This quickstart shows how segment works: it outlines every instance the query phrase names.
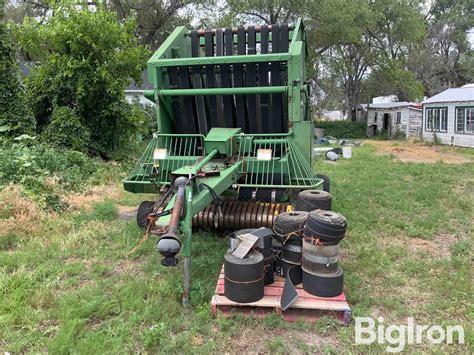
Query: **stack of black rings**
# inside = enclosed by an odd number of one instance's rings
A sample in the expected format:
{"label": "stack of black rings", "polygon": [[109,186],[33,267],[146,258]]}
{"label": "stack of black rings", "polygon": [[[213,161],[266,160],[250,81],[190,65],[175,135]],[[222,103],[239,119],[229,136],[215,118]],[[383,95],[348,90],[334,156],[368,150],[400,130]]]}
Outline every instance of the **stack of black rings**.
{"label": "stack of black rings", "polygon": [[303,239],[302,272],[303,287],[305,291],[316,296],[323,297],[334,297],[340,295],[343,289],[343,272],[339,264],[339,243],[345,236],[347,225],[345,217],[338,213],[330,211],[316,210],[309,213],[304,230]]}
{"label": "stack of black rings", "polygon": [[273,226],[274,236],[277,243],[281,243],[281,250],[276,257],[275,268],[277,275],[284,277],[286,277],[289,268],[294,266],[297,268],[301,268],[302,252],[302,233],[304,229],[304,225],[308,217],[308,212],[302,211],[292,211],[283,213],[275,217]]}

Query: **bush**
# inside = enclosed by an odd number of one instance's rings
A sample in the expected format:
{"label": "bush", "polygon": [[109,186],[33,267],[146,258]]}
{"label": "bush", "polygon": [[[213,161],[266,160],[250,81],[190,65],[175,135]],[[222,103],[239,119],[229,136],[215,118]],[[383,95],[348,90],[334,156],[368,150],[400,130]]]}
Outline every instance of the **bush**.
{"label": "bush", "polygon": [[58,148],[66,148],[83,152],[87,152],[88,145],[90,137],[89,129],[81,124],[79,116],[71,109],[67,107],[60,107],[56,106],[52,112],[51,121],[41,135],[42,140]]}
{"label": "bush", "polygon": [[[125,100],[124,91],[131,79],[140,82],[142,77],[142,70],[149,54],[145,47],[140,45],[134,33],[136,24],[133,16],[118,22],[115,14],[99,4],[95,11],[90,11],[86,5],[75,5],[63,2],[53,8],[52,15],[43,23],[27,17],[17,33],[21,48],[41,64],[35,67],[28,76],[26,84],[32,109],[37,123],[37,134],[47,130],[53,119],[55,107],[72,107],[80,120],[66,129],[74,131],[82,126],[87,127],[90,137],[87,148],[90,153],[105,158],[112,158],[117,151],[129,145],[132,138],[136,140],[140,122],[136,120],[133,110]],[[56,133],[63,128],[65,123],[60,119],[52,130]],[[60,144],[69,143],[66,133],[65,137],[58,138]],[[54,134],[50,134],[48,139],[53,139]],[[81,145],[85,142],[75,142]],[[61,115],[67,114],[62,110]]]}
{"label": "bush", "polygon": [[10,31],[5,24],[0,22],[0,135],[7,136],[13,136],[32,132],[34,127],[34,119],[28,108],[24,89],[20,81],[18,64],[16,60],[15,53]]}
{"label": "bush", "polygon": [[338,138],[367,138],[367,126],[366,122],[340,121],[315,121],[315,127],[324,129],[324,134],[330,136]]}
{"label": "bush", "polygon": [[44,207],[59,211],[67,207],[60,197],[65,191],[76,190],[93,179],[99,170],[99,162],[80,152],[56,148],[43,144],[37,144],[35,137],[24,135],[12,141],[0,140],[0,187],[4,187],[11,182],[22,186],[27,195]]}

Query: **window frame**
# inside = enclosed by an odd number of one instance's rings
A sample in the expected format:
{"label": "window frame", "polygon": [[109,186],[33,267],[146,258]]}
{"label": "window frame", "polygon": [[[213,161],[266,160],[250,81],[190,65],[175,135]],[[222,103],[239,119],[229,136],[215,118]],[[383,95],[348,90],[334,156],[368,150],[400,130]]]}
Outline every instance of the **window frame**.
{"label": "window frame", "polygon": [[399,125],[401,124],[401,120],[402,112],[401,111],[397,111],[396,114],[396,124],[400,124]]}
{"label": "window frame", "polygon": [[[430,132],[434,132],[447,133],[448,125],[448,106],[441,106],[439,107],[429,107],[425,108],[425,115],[426,119],[425,126],[425,131]],[[446,112],[445,116],[446,129],[442,129],[442,121],[443,117],[442,112]]]}
{"label": "window frame", "polygon": [[[470,105],[468,106],[456,106],[455,109],[455,133],[458,134],[474,135],[474,105]],[[463,127],[462,131],[458,131],[458,110],[463,110],[464,114],[462,124],[463,122]],[[471,127],[471,131],[467,131],[466,129],[468,125],[467,122],[468,117],[467,114],[467,109],[472,110],[469,118]]]}

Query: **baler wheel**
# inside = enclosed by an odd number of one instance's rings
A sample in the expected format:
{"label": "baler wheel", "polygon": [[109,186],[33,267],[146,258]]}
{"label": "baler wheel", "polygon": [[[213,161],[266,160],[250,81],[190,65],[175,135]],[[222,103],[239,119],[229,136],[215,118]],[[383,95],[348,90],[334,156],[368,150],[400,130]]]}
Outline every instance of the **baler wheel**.
{"label": "baler wheel", "polygon": [[155,203],[155,201],[142,201],[139,206],[137,212],[137,224],[140,228],[144,228],[143,229],[147,227],[147,223],[148,215],[150,214],[151,210]]}
{"label": "baler wheel", "polygon": [[316,176],[321,179],[323,180],[323,190],[326,192],[330,193],[330,180],[328,176],[321,174],[317,174]]}

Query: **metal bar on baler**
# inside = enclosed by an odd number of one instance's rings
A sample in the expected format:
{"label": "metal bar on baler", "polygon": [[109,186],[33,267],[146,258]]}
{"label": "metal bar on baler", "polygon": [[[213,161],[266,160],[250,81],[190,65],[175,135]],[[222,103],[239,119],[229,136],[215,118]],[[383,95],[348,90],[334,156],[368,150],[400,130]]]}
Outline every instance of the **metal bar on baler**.
{"label": "metal bar on baler", "polygon": [[252,55],[246,54],[230,56],[217,57],[213,56],[199,57],[161,59],[151,64],[155,67],[173,67],[186,65],[189,66],[215,64],[215,65],[226,64],[241,64],[265,62],[275,62],[288,61],[291,56],[287,53],[270,53],[268,54],[254,54]]}
{"label": "metal bar on baler", "polygon": [[[205,31],[209,31],[214,32],[218,29],[212,29],[210,30],[197,30],[199,36],[203,36],[205,33]],[[273,25],[269,25],[267,26],[253,26],[256,32],[260,32],[263,27],[267,27],[271,28],[272,26]],[[238,29],[239,28],[231,28],[233,34],[237,33]],[[294,25],[290,25],[288,26],[289,30],[293,30],[295,27]],[[246,32],[250,26],[241,26],[243,27]]]}
{"label": "metal bar on baler", "polygon": [[219,95],[234,95],[257,94],[269,94],[286,93],[288,90],[287,86],[270,86],[268,87],[245,87],[223,88],[213,88],[191,89],[166,89],[158,90],[158,95],[163,96],[195,96],[202,95],[206,96]]}
{"label": "metal bar on baler", "polygon": [[213,149],[210,153],[203,158],[197,165],[193,167],[192,173],[195,175],[218,153],[218,151],[217,149]]}

